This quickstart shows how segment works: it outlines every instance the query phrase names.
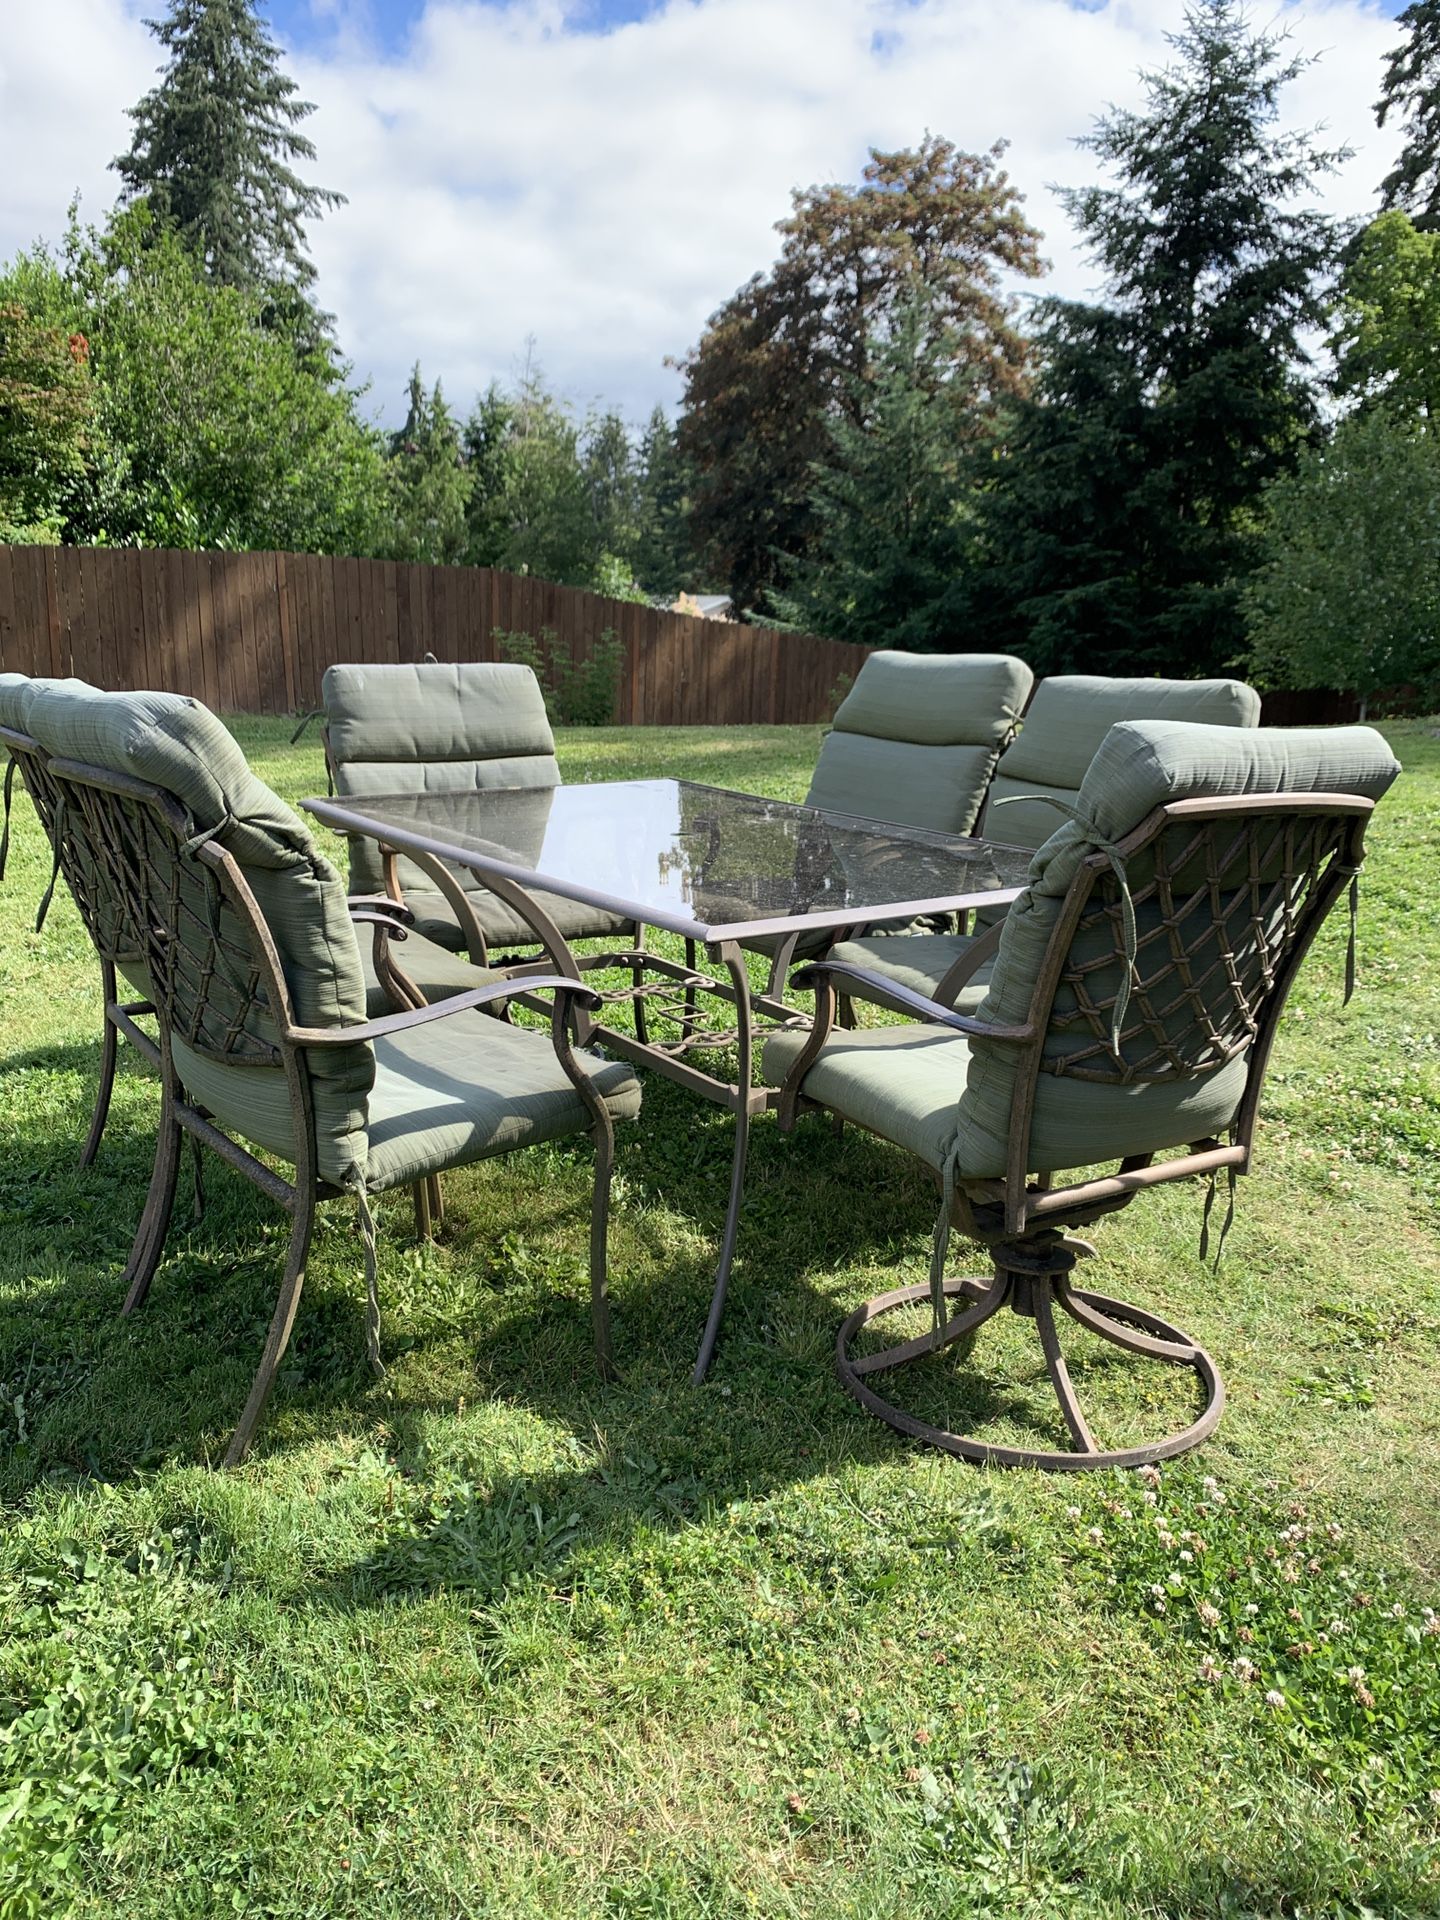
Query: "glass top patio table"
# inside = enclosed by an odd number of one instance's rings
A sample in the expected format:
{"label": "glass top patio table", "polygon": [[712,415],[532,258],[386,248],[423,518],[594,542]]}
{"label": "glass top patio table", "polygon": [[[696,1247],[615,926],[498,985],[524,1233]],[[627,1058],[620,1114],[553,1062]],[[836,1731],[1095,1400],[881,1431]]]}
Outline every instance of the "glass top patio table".
{"label": "glass top patio table", "polygon": [[991,842],[902,827],[677,779],[652,779],[528,788],[316,797],[302,803],[317,819],[344,832],[364,834],[400,851],[416,851],[607,910],[627,919],[711,944],[1007,903],[1022,889],[1033,853]]}

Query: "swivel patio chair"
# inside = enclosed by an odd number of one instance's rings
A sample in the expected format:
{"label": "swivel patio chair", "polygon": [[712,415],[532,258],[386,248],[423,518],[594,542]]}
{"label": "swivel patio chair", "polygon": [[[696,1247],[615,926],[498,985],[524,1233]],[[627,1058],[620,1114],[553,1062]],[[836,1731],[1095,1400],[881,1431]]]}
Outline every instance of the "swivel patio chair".
{"label": "swivel patio chair", "polygon": [[[943,1191],[930,1282],[899,1287],[865,1303],[847,1318],[836,1341],[839,1376],[860,1404],[901,1432],[973,1461],[1058,1468],[1143,1464],[1182,1452],[1212,1432],[1224,1394],[1213,1361],[1191,1337],[1148,1310],[1071,1285],[1072,1268],[1094,1249],[1072,1232],[1162,1183],[1195,1176],[1234,1178],[1249,1170],[1261,1084],[1285,999],[1312,939],[1344,890],[1355,885],[1368,816],[1399,770],[1384,740],[1369,728],[1255,733],[1173,721],[1113,726],[1081,785],[1073,816],[1037,852],[1028,886],[1005,918],[986,999],[973,1017],[888,986],[923,1025],[833,1032],[835,993],[869,990],[870,978],[832,956],[796,977],[816,989],[817,1015],[811,1034],[777,1033],[764,1049],[765,1078],[781,1088],[780,1125],[790,1128],[803,1108],[821,1107],[900,1146],[931,1169]],[[966,1340],[1006,1304],[1033,1321],[1073,1450],[1034,1448],[952,1432],[901,1409],[875,1391],[875,1377]],[[1137,1445],[1106,1448],[1096,1440],[1076,1397],[1058,1341],[1055,1308],[1120,1349],[1197,1374],[1204,1406],[1183,1430]],[[927,1296],[934,1302],[932,1330],[869,1353],[855,1350],[862,1328]],[[952,1225],[989,1250],[991,1277],[945,1278],[946,1245]],[[1059,1173],[1114,1164],[1062,1184]]]}
{"label": "swivel patio chair", "polygon": [[[366,1250],[368,1352],[379,1367],[379,1308],[370,1197],[529,1144],[588,1130],[595,1140],[596,1172],[590,1238],[592,1319],[601,1371],[612,1370],[606,1279],[606,1228],[614,1121],[638,1112],[639,1088],[631,1069],[574,1048],[570,1021],[596,998],[575,978],[535,976],[528,990],[553,996],[549,1035],[474,1015],[514,989],[495,979],[437,1004],[368,1019],[361,960],[343,885],[300,820],[253,774],[226,729],[197,701],[164,694],[110,694],[56,685],[34,696],[27,715],[63,812],[129,927],[138,929],[157,1018],[162,1101],[156,1160],[145,1211],[125,1274],[125,1314],[141,1305],[164,1252],[183,1134],[209,1147],[293,1216],[289,1252],[263,1355],[225,1463],[243,1459],[259,1421],[295,1321],[318,1200],[348,1194],[358,1202]],[[373,923],[383,974],[388,943],[405,932],[385,910],[360,909]],[[294,1165],[293,1179],[280,1176],[250,1149],[260,1148]]]}
{"label": "swivel patio chair", "polygon": [[[1231,679],[1190,681],[1069,675],[1045,678],[1037,685],[1020,731],[998,759],[976,830],[983,836],[1011,846],[1037,849],[1049,838],[1075,800],[1088,769],[1113,723],[1165,719],[1249,729],[1259,726],[1260,697],[1243,682]],[[975,926],[959,933],[920,931],[898,940],[889,935],[870,933],[836,942],[830,952],[842,962],[945,1005],[973,1011],[985,994],[988,968],[998,943],[1001,912],[977,914]],[[857,996],[900,1011],[899,1002],[880,985]]]}
{"label": "swivel patio chair", "polygon": [[[972,831],[998,757],[1015,732],[1033,684],[1031,669],[1016,657],[987,654],[917,654],[883,649],[867,657],[825,736],[805,804],[899,826],[912,826],[960,836]],[[831,935],[756,942],[756,949],[772,955],[771,991],[778,985],[795,955],[823,951]]]}
{"label": "swivel patio chair", "polygon": [[[333,665],[322,679],[327,760],[336,793],[349,798],[395,793],[470,793],[499,788],[547,791],[561,784],[554,739],[535,673],[522,663],[427,663],[411,665]],[[496,948],[524,947],[527,960],[543,942],[514,906],[485,887],[473,872],[456,872],[429,855],[382,850],[374,840],[355,835],[350,842],[351,888],[360,895],[384,891],[407,905],[420,934],[480,966],[493,965]],[[565,939],[639,937],[631,924],[591,906],[541,892],[536,901]]]}

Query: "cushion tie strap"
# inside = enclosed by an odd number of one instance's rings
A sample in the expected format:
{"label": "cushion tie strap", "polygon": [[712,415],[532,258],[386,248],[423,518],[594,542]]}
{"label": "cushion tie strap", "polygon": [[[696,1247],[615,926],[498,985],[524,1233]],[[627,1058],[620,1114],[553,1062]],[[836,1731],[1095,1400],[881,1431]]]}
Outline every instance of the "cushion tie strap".
{"label": "cushion tie strap", "polygon": [[350,1183],[356,1198],[359,1223],[365,1254],[366,1300],[365,1332],[367,1356],[373,1373],[378,1380],[386,1376],[380,1348],[380,1313],[378,1295],[377,1246],[375,1223],[370,1209],[362,1175],[357,1170]]}
{"label": "cushion tie strap", "polygon": [[13,786],[18,763],[13,756],[8,759],[3,788],[3,828],[0,832],[0,881],[4,878],[10,842]]}
{"label": "cushion tie strap", "polygon": [[[1218,1274],[1221,1263],[1225,1241],[1234,1219],[1236,1200],[1237,1172],[1233,1164],[1226,1169],[1228,1180],[1228,1199],[1227,1208],[1217,1241],[1213,1271]],[[1203,1211],[1199,1250],[1201,1262],[1207,1261],[1209,1250],[1209,1224],[1217,1190],[1218,1169],[1212,1169],[1209,1176],[1208,1189]]]}
{"label": "cushion tie strap", "polygon": [[942,1197],[933,1236],[930,1275],[930,1287],[934,1325],[937,1331],[944,1323],[946,1315],[944,1288],[944,1272],[950,1237],[960,1149],[957,1142],[947,1154],[941,1169]]}
{"label": "cushion tie strap", "polygon": [[66,799],[63,791],[55,805],[52,823],[53,849],[52,867],[48,883],[39,903],[35,924],[36,934],[42,931],[54,896],[60,871],[61,851],[65,828]]}
{"label": "cushion tie strap", "polygon": [[1124,1019],[1136,978],[1138,955],[1138,930],[1134,904],[1123,858],[1116,844],[1100,836],[1093,822],[1073,806],[1050,794],[1009,795],[991,803],[996,808],[1022,800],[1038,801],[1051,806],[1081,827],[1091,845],[1107,860],[1115,877],[1119,893],[1125,966],[1115,998],[1111,1027],[1111,1050],[1120,1060]]}
{"label": "cushion tie strap", "polygon": [[290,746],[298,745],[304,734],[313,721],[322,716],[325,711],[323,707],[310,710],[303,715],[290,738]]}
{"label": "cushion tie strap", "polygon": [[[1349,889],[1349,919],[1345,973],[1344,1004],[1349,1004],[1355,990],[1357,929],[1359,896],[1359,871],[1352,874]],[[3,874],[3,862],[0,862],[0,874]]]}
{"label": "cushion tie strap", "polygon": [[227,808],[218,822],[206,829],[196,832],[181,842],[181,850],[185,855],[193,857],[199,850],[234,825],[234,818]]}

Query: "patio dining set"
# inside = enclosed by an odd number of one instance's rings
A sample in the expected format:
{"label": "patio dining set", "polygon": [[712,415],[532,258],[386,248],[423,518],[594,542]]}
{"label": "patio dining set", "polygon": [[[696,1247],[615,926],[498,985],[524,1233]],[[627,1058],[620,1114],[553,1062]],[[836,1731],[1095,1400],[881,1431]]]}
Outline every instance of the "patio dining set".
{"label": "patio dining set", "polygon": [[[296,1319],[318,1201],[351,1196],[365,1247],[367,1348],[381,1366],[380,1272],[370,1200],[409,1188],[421,1236],[439,1223],[452,1170],[541,1142],[587,1133],[594,1147],[589,1290],[598,1369],[617,1371],[606,1263],[615,1127],[639,1116],[644,1074],[658,1074],[733,1115],[732,1177],[694,1383],[711,1369],[742,1229],[749,1133],[767,1111],[804,1152],[804,1115],[820,1110],[879,1137],[929,1170],[940,1195],[930,1275],[856,1306],[837,1333],[837,1370],[849,1393],[900,1432],[972,1461],[1062,1468],[1141,1464],[1183,1452],[1214,1430],[1225,1396],[1214,1362],[1189,1334],[1144,1308],[1074,1284],[1073,1268],[1094,1250],[1076,1231],[1174,1179],[1226,1180],[1249,1170],[1265,1069],[1288,992],[1324,919],[1348,893],[1352,961],[1356,888],[1369,816],[1400,768],[1371,728],[1260,730],[1258,695],[1240,682],[1033,676],[1017,658],[880,652],[868,657],[826,734],[804,806],[671,778],[562,785],[541,690],[527,666],[495,663],[331,666],[323,686],[330,793],[301,802],[313,821],[348,841],[348,884],[304,821],[256,776],[227,728],[196,699],[0,673],[7,843],[16,777],[26,786],[54,855],[49,896],[63,877],[98,956],[103,984],[101,1075],[82,1165],[101,1149],[122,1040],[159,1072],[161,1095],[152,1179],[122,1283],[126,1315],[141,1307],[166,1249],[185,1137],[220,1156],[291,1216],[290,1245],[261,1361],[225,1461],[243,1460],[257,1430]],[[1070,1446],[1027,1446],[921,1419],[877,1391],[882,1378],[969,1341],[1005,1305],[1032,1322]],[[1195,1376],[1195,1417],[1155,1439],[1108,1448],[1091,1431],[1060,1346],[1061,1315],[1124,1352]],[[984,1275],[947,1273],[951,1231],[987,1250]],[[912,1325],[930,1303],[923,1329],[877,1345],[881,1323]]]}

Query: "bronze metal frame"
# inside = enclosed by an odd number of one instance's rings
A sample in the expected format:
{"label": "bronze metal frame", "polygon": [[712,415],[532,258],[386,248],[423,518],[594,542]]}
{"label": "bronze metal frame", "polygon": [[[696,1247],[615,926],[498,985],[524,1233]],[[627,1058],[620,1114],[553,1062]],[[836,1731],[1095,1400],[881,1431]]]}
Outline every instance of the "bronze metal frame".
{"label": "bronze metal frame", "polygon": [[[823,961],[794,976],[817,994],[813,1030],[780,1091],[779,1122],[787,1132],[813,1103],[802,1093],[804,1078],[834,1028],[837,996],[846,988],[883,987],[889,1000],[917,1018],[980,1041],[1017,1048],[1017,1070],[1003,1178],[955,1180],[954,1225],[990,1252],[993,1276],[945,1279],[944,1295],[965,1304],[926,1334],[858,1357],[852,1347],[860,1330],[886,1313],[930,1296],[929,1285],[902,1287],[866,1302],[846,1319],[836,1339],[840,1380],[863,1407],[902,1433],[975,1462],[1060,1469],[1139,1465],[1185,1452],[1212,1432],[1223,1411],[1224,1388],[1211,1358],[1189,1336],[1145,1309],[1071,1286],[1071,1270],[1094,1250],[1070,1231],[1126,1206],[1145,1189],[1179,1179],[1248,1173],[1263,1080],[1281,1014],[1299,968],[1324,919],[1359,872],[1372,801],[1354,795],[1282,793],[1175,802],[1159,808],[1116,846],[1120,861],[1140,864],[1147,876],[1132,892],[1135,908],[1159,907],[1157,923],[1141,933],[1119,1054],[1110,1040],[1124,963],[1122,888],[1107,854],[1083,860],[1061,904],[1023,1023],[1007,1027],[965,1016],[869,972]],[[1113,1084],[1213,1073],[1243,1053],[1249,1062],[1245,1088],[1227,1144],[1211,1137],[1156,1165],[1154,1152],[1129,1156],[1110,1174],[1056,1187],[1047,1173],[1031,1178],[1031,1134],[1041,1073]],[[1053,1389],[1075,1450],[1020,1449],[958,1434],[917,1419],[875,1393],[870,1377],[961,1343],[1004,1305],[1034,1320]],[[1055,1325],[1056,1306],[1082,1326],[1129,1352],[1194,1371],[1204,1392],[1203,1410],[1184,1430],[1132,1448],[1098,1447],[1070,1381]],[[1082,1043],[1046,1053],[1047,1039]]]}
{"label": "bronze metal frame", "polygon": [[100,1078],[88,1131],[78,1164],[83,1168],[93,1164],[107,1123],[118,1064],[118,1040],[123,1036],[152,1068],[160,1069],[160,1046],[137,1021],[155,1014],[154,1004],[147,1000],[120,1000],[118,965],[140,958],[138,938],[124,939],[119,903],[110,903],[109,916],[102,906],[101,870],[81,828],[63,832],[64,815],[60,792],[50,773],[46,755],[36,740],[19,730],[0,726],[0,741],[18,767],[97,956],[101,969],[103,1018]]}
{"label": "bronze metal frame", "polygon": [[[630,1006],[634,1032],[577,1015],[580,1044],[593,1041],[635,1064],[655,1071],[735,1115],[735,1132],[728,1200],[707,1319],[692,1375],[694,1385],[704,1381],[716,1348],[737,1243],[751,1120],[780,1103],[777,1090],[752,1085],[757,1040],[767,1031],[808,1026],[810,1017],[774,992],[775,968],[765,990],[752,988],[742,942],[755,935],[850,923],[855,908],[717,926],[647,908],[647,921],[685,939],[685,961],[680,964],[637,943],[626,949],[578,957],[535,897],[533,889],[579,899],[640,919],[643,905],[549,873],[540,875],[511,860],[451,844],[434,834],[395,827],[366,814],[364,796],[305,799],[301,804],[318,819],[344,833],[367,833],[392,854],[399,849],[462,899],[465,892],[446,865],[470,867],[533,928],[544,959],[517,966],[509,977],[519,983],[536,964],[578,980],[581,968],[629,970],[632,985],[600,992],[604,1007]],[[943,898],[901,904],[900,912],[1008,904],[1020,888],[967,891]],[[737,1048],[736,1078],[728,1081],[706,1071],[690,1056],[731,1045]],[[898,842],[919,839],[932,843],[944,837],[868,821]],[[675,1026],[674,1038],[651,1035],[649,1021],[662,1018]],[[718,1004],[729,1016],[718,1023],[701,1012],[702,1000]],[[874,918],[897,910],[876,905]],[[702,946],[710,965],[698,964]],[[513,997],[525,1004],[523,989]]]}
{"label": "bronze metal frame", "polygon": [[[318,1175],[310,1060],[322,1050],[363,1044],[501,1001],[514,991],[507,981],[492,982],[441,1001],[347,1026],[312,1028],[298,1025],[271,931],[237,861],[210,837],[193,833],[193,822],[171,793],[110,770],[58,758],[46,762],[46,773],[63,802],[62,833],[83,839],[107,893],[119,903],[124,924],[138,931],[140,952],[155,990],[162,1103],[155,1162],[145,1208],[124,1275],[126,1316],[141,1306],[159,1264],[172,1214],[183,1134],[210,1148],[289,1213],[293,1222],[289,1250],[267,1338],[242,1416],[225,1454],[225,1466],[237,1465],[248,1452],[290,1337],[302,1289],[317,1202],[348,1193]],[[220,1127],[209,1112],[185,1093],[172,1052],[176,1035],[195,1052],[232,1068],[281,1068],[286,1078],[295,1147],[295,1176],[288,1181]],[[592,1315],[597,1358],[604,1377],[613,1375],[606,1264],[606,1227],[613,1156],[613,1123],[603,1100],[575,1059],[571,1031],[577,1009],[598,1005],[596,995],[571,977],[538,976],[526,981],[529,994],[552,994],[550,1038],[559,1063],[584,1104],[597,1153],[590,1240]],[[391,903],[351,910],[353,918],[373,924],[377,971],[398,999],[407,983],[388,963],[389,942],[406,937]]]}

